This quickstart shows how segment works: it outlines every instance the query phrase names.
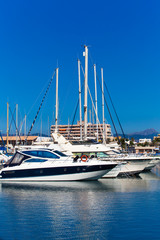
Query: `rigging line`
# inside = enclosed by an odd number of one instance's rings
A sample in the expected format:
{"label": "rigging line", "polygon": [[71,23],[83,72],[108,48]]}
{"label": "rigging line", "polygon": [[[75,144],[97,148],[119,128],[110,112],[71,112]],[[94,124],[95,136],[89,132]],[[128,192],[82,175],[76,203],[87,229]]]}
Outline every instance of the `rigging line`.
{"label": "rigging line", "polygon": [[[72,130],[72,129],[76,115],[79,104],[79,97],[78,99],[75,111],[74,116],[72,121],[71,128],[69,132],[70,135]],[[85,79],[83,82],[83,84],[81,89],[81,93],[84,87],[84,83]],[[81,66],[81,61],[80,63],[81,67],[83,73],[84,75],[82,64]]]}
{"label": "rigging line", "polygon": [[14,110],[11,120],[8,132],[10,132],[11,128],[11,123],[12,125],[13,118],[15,111],[16,107],[15,106]]}
{"label": "rigging line", "polygon": [[[96,117],[98,121],[98,123],[100,127],[101,134],[103,135],[102,132],[102,130],[98,116],[96,112],[95,108],[91,94],[90,90],[88,85],[87,84],[88,91],[91,99],[92,105],[94,109],[96,116]],[[84,69],[83,71],[83,67],[81,64],[81,68],[84,76],[85,76]],[[84,85],[84,84],[83,83],[83,85]]]}
{"label": "rigging line", "polygon": [[106,84],[104,80],[104,84],[105,86],[110,100],[115,113],[120,127],[124,138],[126,138],[124,132],[119,118],[117,112],[115,108],[110,94]]}
{"label": "rigging line", "polygon": [[10,107],[9,108],[9,109],[13,118],[14,123],[19,137],[20,141],[20,144],[22,140],[21,139],[18,128],[17,129],[16,123],[14,119],[13,114]]}
{"label": "rigging line", "polygon": [[[109,109],[109,107],[106,100],[105,95],[104,98],[108,111],[113,125],[116,133],[119,144],[120,144],[120,142],[117,130],[114,123],[111,113]],[[100,81],[98,76],[96,72],[96,75],[98,79],[101,90],[102,92],[102,89]],[[89,51],[89,56],[91,60],[91,61],[93,65],[93,60],[91,55]],[[123,130],[122,133],[124,134]],[[116,116],[118,116],[117,113]],[[104,96],[104,93],[103,94]],[[112,101],[111,102],[112,104]],[[112,106],[113,108],[113,105]],[[121,127],[121,124],[120,125]],[[122,128],[121,129],[122,131]]]}
{"label": "rigging line", "polygon": [[61,118],[62,118],[64,112],[64,108],[65,110],[67,103],[67,99],[69,98],[70,92],[70,88],[71,90],[73,86],[73,82],[76,82],[74,81],[75,79],[76,70],[75,67],[74,67],[72,76],[70,77],[71,81],[68,82],[70,83],[68,83],[66,88],[65,90],[65,94],[63,98],[63,104],[60,106],[62,106],[60,112],[59,110],[59,115],[58,119],[59,117],[59,123]]}
{"label": "rigging line", "polygon": [[44,95],[38,110],[36,115],[31,126],[26,138],[25,141],[26,143],[28,136],[29,136],[34,125],[40,110],[44,101],[48,91],[53,80],[55,74],[55,70],[54,72],[48,86],[46,91]]}
{"label": "rigging line", "polygon": [[24,116],[23,120],[20,125],[20,133],[21,133],[24,121],[25,121],[25,117]]}
{"label": "rigging line", "polygon": [[[27,114],[26,115],[27,118],[28,116],[32,110],[36,103],[40,97],[40,96],[46,87],[47,86],[47,82],[45,85],[36,99],[34,103],[31,107]],[[51,80],[47,81],[50,82],[50,81]],[[54,73],[53,72],[53,74],[54,74]]]}
{"label": "rigging line", "polygon": [[[71,128],[69,134],[71,134],[73,123],[74,125],[74,122],[76,115],[79,104],[79,97],[78,99],[75,111],[74,116],[72,121]],[[82,91],[84,86],[84,81],[82,87],[81,91]]]}
{"label": "rigging line", "polygon": [[97,115],[95,107],[93,101],[92,96],[88,85],[87,88],[88,86],[88,91],[90,96],[93,108],[95,112],[95,114],[97,118],[100,129],[102,135],[103,137],[103,133],[101,125]]}
{"label": "rigging line", "polygon": [[0,129],[0,134],[2,141],[3,146],[5,147],[5,145],[1,131]]}
{"label": "rigging line", "polygon": [[[103,92],[105,103],[107,107],[109,113],[113,126],[116,133],[117,139],[119,144],[121,144],[120,141],[117,130],[112,117],[108,104],[105,97],[104,92]],[[100,87],[102,93],[102,88],[98,75],[96,74]]]}

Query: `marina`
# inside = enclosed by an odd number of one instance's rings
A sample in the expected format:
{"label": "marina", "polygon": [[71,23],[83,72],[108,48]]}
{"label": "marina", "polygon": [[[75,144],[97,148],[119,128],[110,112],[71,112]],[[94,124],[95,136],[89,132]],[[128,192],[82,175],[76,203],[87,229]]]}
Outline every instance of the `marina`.
{"label": "marina", "polygon": [[0,14],[1,29],[0,46],[0,75],[1,83],[0,106],[0,240],[153,240],[160,240],[160,113],[159,109],[160,63],[160,16],[159,12],[160,4],[159,0],[151,1],[91,1],[36,1],[1,1]]}
{"label": "marina", "polygon": [[[94,64],[95,96],[95,105],[94,105],[88,84],[88,46],[84,45],[84,50],[83,55],[85,59],[84,86],[84,120],[82,124],[81,89],[80,67],[81,63],[78,58],[79,100],[79,125],[80,129],[74,137],[77,141],[76,143],[72,143],[59,133],[58,116],[59,105],[58,104],[59,68],[57,67],[54,72],[49,83],[37,112],[32,124],[27,134],[24,139],[23,145],[18,143],[18,111],[17,113],[18,105],[16,105],[16,145],[10,149],[14,155],[8,159],[7,156],[3,159],[4,163],[1,164],[0,179],[2,181],[76,181],[97,180],[102,177],[107,178],[115,178],[122,175],[127,176],[139,174],[144,171],[149,171],[160,163],[160,157],[156,155],[156,151],[153,155],[146,154],[141,155],[135,154],[131,151],[126,139],[116,111],[115,112],[124,136],[124,146],[122,146],[112,117],[109,109],[109,112],[113,126],[117,136],[117,143],[115,140],[107,143],[111,139],[106,136],[104,109],[104,101],[108,107],[104,93],[104,89],[103,68],[101,68],[101,77],[102,81],[100,86],[102,93],[102,120],[103,124],[100,124],[98,117],[97,98],[97,85],[96,81],[97,77],[96,71],[96,67]],[[56,75],[56,94],[55,123],[54,132],[51,126],[51,136],[52,138],[49,143],[43,144],[39,141],[39,146],[32,142],[30,145],[27,145],[27,140],[33,128],[46,96],[53,80]],[[92,136],[88,135],[88,127],[92,126],[88,122],[88,94],[89,92],[93,108],[95,112],[96,120],[95,128],[92,129]],[[9,105],[7,102],[7,127],[6,148],[8,153],[9,148],[8,141],[9,134],[8,127]],[[68,137],[70,137],[72,129],[68,133]],[[1,134],[2,142],[5,143]],[[101,135],[99,133],[99,129],[100,127]],[[112,134],[110,130],[108,134]]]}

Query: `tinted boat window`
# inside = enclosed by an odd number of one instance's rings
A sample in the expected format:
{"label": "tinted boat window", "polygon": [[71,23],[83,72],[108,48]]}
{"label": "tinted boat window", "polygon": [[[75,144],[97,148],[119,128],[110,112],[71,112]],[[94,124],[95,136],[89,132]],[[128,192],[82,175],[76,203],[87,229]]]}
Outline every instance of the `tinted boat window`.
{"label": "tinted boat window", "polygon": [[61,156],[67,157],[65,156],[68,156],[63,153],[57,150],[54,151],[54,152]]}
{"label": "tinted boat window", "polygon": [[104,158],[105,156],[105,158],[109,157],[109,155],[103,152],[97,152],[97,157]]}
{"label": "tinted boat window", "polygon": [[33,156],[44,158],[55,158],[53,159],[57,158],[61,158],[60,157],[53,153],[48,151],[23,151],[23,153]]}

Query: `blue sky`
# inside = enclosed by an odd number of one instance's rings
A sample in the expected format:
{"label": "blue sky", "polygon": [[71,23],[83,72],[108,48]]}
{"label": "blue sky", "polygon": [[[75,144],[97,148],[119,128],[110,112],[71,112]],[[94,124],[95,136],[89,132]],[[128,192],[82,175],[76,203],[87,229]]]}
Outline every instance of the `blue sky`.
{"label": "blue sky", "polygon": [[[100,68],[103,67],[104,71],[104,79],[110,91],[111,96],[125,132],[130,133],[136,131],[140,131],[149,128],[154,128],[160,132],[160,114],[159,99],[160,77],[160,17],[159,13],[160,5],[160,1],[137,0],[131,1],[125,0],[101,1],[66,1],[62,0],[56,1],[38,1],[2,0],[0,4],[0,79],[1,83],[0,108],[0,129],[2,133],[6,133],[7,100],[13,113],[16,104],[18,104],[19,112],[19,125],[22,121],[26,113],[27,115],[27,130],[29,130],[35,116],[48,83],[56,67],[59,66],[59,124],[66,124],[72,121],[78,98],[78,85],[77,58],[80,58],[82,64],[84,67],[83,46],[85,44],[89,46],[89,86],[94,98],[93,62],[97,64],[97,72],[100,79]],[[42,131],[48,133],[48,125],[53,124],[55,116],[55,77],[53,83],[50,89],[32,132],[40,132],[42,122]],[[102,120],[101,115],[101,94],[100,89],[98,86],[99,112],[99,119]],[[111,123],[108,113],[105,107],[105,117],[108,123]],[[80,117],[77,113],[76,121]],[[91,102],[88,107],[91,109]],[[117,129],[119,129],[116,120]],[[12,130],[14,133],[14,124]]]}

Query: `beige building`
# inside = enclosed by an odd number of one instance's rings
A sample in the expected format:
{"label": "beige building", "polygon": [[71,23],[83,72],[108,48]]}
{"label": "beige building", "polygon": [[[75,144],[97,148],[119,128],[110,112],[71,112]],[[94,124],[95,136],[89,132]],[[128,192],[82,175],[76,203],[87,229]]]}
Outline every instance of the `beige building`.
{"label": "beige building", "polygon": [[155,153],[155,146],[144,146],[146,147],[139,146],[135,146],[135,152],[138,153],[142,154],[147,153]]}
{"label": "beige building", "polygon": [[[12,144],[12,146],[15,146],[16,145],[16,141],[19,143],[24,144],[26,139],[26,136],[19,136],[21,137],[17,136],[19,137],[13,136],[8,136],[8,144]],[[31,145],[33,141],[34,141],[36,140],[38,136],[28,136],[27,139],[27,145]],[[4,141],[5,144],[7,144],[7,136],[3,136],[3,140],[0,138],[0,145],[3,145],[3,141]]]}
{"label": "beige building", "polygon": [[160,135],[159,133],[156,137],[155,135],[153,139],[155,140],[156,139],[160,139]]}
{"label": "beige building", "polygon": [[[74,140],[79,140],[80,138],[80,124],[78,121],[76,125],[58,125],[58,132],[64,136],[67,139],[71,141]],[[95,124],[88,123],[87,128],[87,134],[88,138],[91,138],[96,140],[97,136],[97,125]],[[108,140],[112,140],[115,138],[111,136],[111,128],[110,124],[105,124],[105,132],[104,134],[106,141]],[[99,141],[102,141],[103,139],[103,124],[99,124],[98,127],[98,137]],[[52,125],[51,128],[51,132],[52,134],[55,130],[55,125]],[[84,131],[84,126],[82,123],[82,136]]]}

